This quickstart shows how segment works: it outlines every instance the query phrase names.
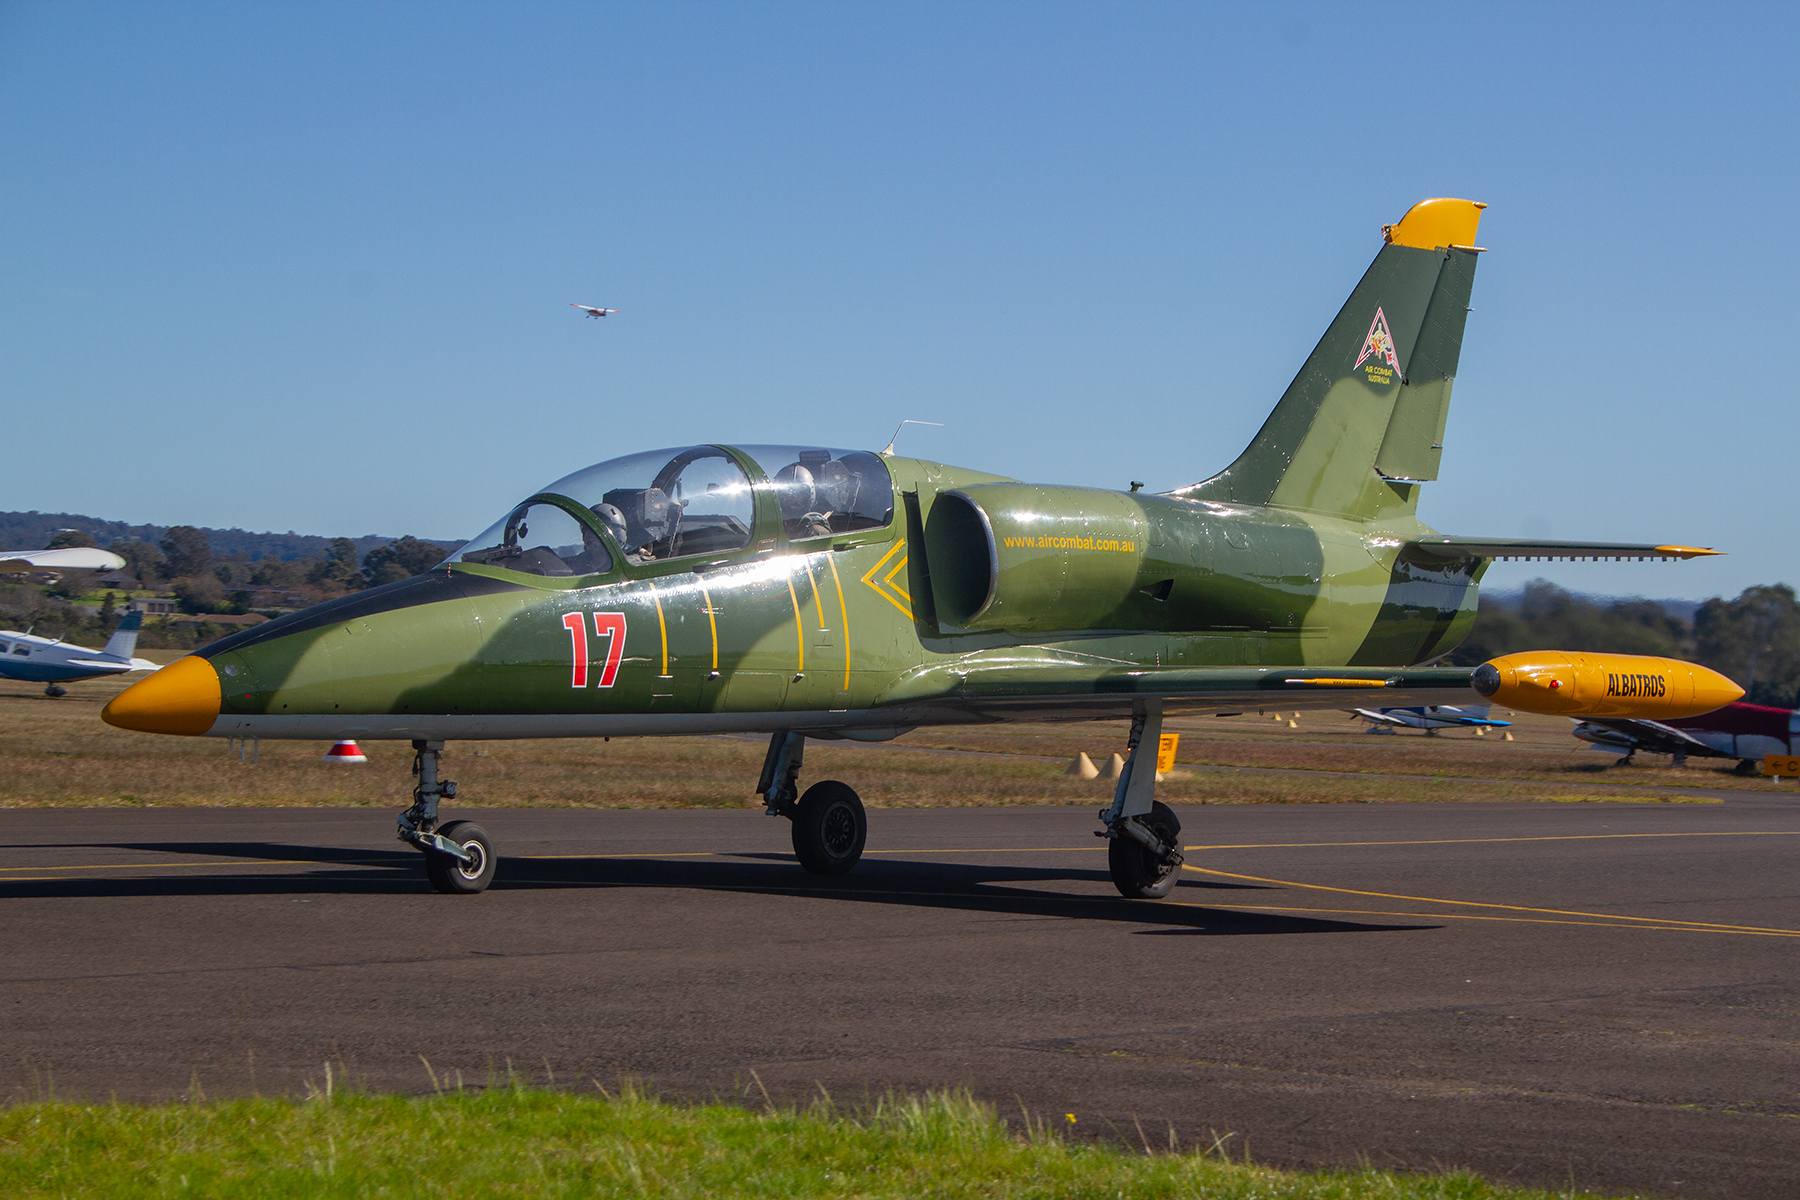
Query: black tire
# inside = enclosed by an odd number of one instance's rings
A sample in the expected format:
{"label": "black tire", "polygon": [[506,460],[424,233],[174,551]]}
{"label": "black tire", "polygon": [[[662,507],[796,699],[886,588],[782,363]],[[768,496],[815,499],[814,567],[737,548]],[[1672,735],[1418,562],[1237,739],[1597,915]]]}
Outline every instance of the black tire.
{"label": "black tire", "polygon": [[[1166,897],[1177,884],[1180,868],[1160,862],[1140,843],[1127,836],[1110,838],[1108,850],[1109,867],[1113,881],[1121,895],[1134,899],[1160,899]],[[1172,810],[1161,802],[1154,802],[1150,812],[1138,820],[1167,843],[1179,846],[1180,822]]]}
{"label": "black tire", "polygon": [[436,891],[446,894],[475,894],[486,890],[493,880],[497,861],[489,836],[480,825],[468,821],[452,821],[435,831],[441,836],[457,844],[474,857],[474,861],[466,865],[447,855],[434,851],[425,851],[427,877]]}
{"label": "black tire", "polygon": [[855,866],[865,846],[867,831],[865,810],[856,792],[843,782],[827,780],[815,784],[800,798],[792,824],[792,841],[796,856],[808,871],[818,874],[845,874]]}
{"label": "black tire", "polygon": [[67,695],[67,690],[59,685],[53,683],[46,686],[45,695],[52,698],[60,698]]}

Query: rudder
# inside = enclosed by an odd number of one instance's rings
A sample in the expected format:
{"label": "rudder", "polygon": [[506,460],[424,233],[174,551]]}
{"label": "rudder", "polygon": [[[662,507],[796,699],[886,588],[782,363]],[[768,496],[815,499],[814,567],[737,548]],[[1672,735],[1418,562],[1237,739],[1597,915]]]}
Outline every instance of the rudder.
{"label": "rudder", "polygon": [[144,614],[136,609],[127,613],[104,646],[102,654],[130,660],[134,653]]}

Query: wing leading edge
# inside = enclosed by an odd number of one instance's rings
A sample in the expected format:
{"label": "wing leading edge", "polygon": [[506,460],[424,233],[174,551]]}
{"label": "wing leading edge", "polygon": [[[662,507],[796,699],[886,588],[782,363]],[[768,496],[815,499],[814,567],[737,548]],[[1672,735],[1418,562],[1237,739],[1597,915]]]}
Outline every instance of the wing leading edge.
{"label": "wing leading edge", "polygon": [[1494,560],[1661,560],[1672,561],[1723,554],[1713,549],[1670,545],[1443,536],[1432,536],[1409,541],[1407,546],[1431,556],[1448,560],[1479,558]]}

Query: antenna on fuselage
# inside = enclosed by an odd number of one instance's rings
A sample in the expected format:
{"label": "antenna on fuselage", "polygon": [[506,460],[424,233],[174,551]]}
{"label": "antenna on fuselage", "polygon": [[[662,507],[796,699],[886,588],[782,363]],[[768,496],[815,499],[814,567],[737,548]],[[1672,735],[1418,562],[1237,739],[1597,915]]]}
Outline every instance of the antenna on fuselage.
{"label": "antenna on fuselage", "polygon": [[944,423],[909,419],[900,422],[888,444],[880,453],[885,456],[892,456],[895,452],[895,444],[905,425],[913,424],[942,427]]}

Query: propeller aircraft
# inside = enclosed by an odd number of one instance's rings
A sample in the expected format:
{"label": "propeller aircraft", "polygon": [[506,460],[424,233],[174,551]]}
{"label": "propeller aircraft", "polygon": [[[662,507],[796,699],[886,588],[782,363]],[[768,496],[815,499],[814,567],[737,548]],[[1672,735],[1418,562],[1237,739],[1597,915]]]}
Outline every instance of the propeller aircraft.
{"label": "propeller aircraft", "polygon": [[582,310],[591,318],[604,318],[610,315],[617,315],[621,310],[590,306],[575,303],[571,303],[572,306]]}
{"label": "propeller aircraft", "polygon": [[1665,717],[1709,711],[1743,694],[1730,680],[1692,664],[1631,656],[1521,654],[1468,669],[1433,666],[1468,633],[1487,563],[1506,557],[1689,558],[1714,551],[1667,545],[1527,541],[1438,535],[1417,518],[1419,493],[1436,476],[1476,263],[1480,203],[1433,198],[1390,225],[1371,265],[1249,447],[1220,474],[1163,494],[1048,485],[892,454],[802,445],[691,445],[615,458],[571,473],[524,498],[427,574],[320,604],[221,639],[119,694],[103,716],[124,729],[219,737],[411,740],[417,781],[397,833],[421,851],[431,886],[452,894],[485,890],[497,863],[491,837],[476,823],[439,820],[439,804],[456,796],[438,761],[447,740],[765,732],[771,739],[756,790],[770,814],[788,818],[797,858],[814,873],[848,872],[863,852],[868,826],[859,796],[842,781],[799,784],[808,739],[886,740],[918,726],[1033,720],[1129,720],[1129,759],[1100,821],[1114,883],[1126,897],[1166,897],[1182,863],[1179,818],[1154,797],[1156,748],[1165,714],[1499,703],[1518,710]]}
{"label": "propeller aircraft", "polygon": [[0,678],[45,683],[45,695],[59,698],[67,693],[62,684],[76,680],[140,671],[157,671],[160,664],[133,656],[143,617],[142,612],[134,611],[126,614],[101,650],[93,650],[25,633],[0,629]]}

